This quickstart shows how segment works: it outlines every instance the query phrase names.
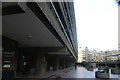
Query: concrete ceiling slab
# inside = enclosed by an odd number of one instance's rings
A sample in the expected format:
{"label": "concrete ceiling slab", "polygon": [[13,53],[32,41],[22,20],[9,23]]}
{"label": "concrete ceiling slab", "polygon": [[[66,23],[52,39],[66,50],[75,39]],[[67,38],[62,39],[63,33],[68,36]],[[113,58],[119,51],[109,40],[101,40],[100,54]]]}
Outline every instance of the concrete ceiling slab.
{"label": "concrete ceiling slab", "polygon": [[18,14],[8,15],[2,17],[2,32],[3,36],[5,36],[15,40],[19,42],[20,46],[33,47],[59,47],[63,46],[56,38],[48,29],[37,17],[33,14],[31,10],[27,9],[25,13]]}

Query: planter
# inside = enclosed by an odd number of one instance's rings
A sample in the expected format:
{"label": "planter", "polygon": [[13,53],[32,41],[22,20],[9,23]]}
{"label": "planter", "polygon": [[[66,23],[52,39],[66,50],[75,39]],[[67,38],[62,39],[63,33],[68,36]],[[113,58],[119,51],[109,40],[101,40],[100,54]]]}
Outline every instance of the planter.
{"label": "planter", "polygon": [[109,73],[97,71],[95,73],[95,77],[97,78],[101,78],[106,79],[110,78],[110,77]]}
{"label": "planter", "polygon": [[95,69],[88,67],[87,70],[89,71],[93,71]]}
{"label": "planter", "polygon": [[94,69],[92,63],[88,63],[86,67],[84,68],[87,69],[89,71],[93,71]]}
{"label": "planter", "polygon": [[113,68],[115,69],[111,69],[111,73],[114,74],[120,74],[120,68]]}
{"label": "planter", "polygon": [[98,67],[98,70],[104,70],[106,68],[104,67]]}

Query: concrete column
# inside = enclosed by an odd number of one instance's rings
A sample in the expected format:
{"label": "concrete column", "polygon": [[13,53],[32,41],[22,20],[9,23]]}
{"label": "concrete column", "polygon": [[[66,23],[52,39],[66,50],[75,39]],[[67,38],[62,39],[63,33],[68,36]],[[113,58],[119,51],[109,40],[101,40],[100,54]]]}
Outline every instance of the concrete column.
{"label": "concrete column", "polygon": [[40,75],[46,72],[46,69],[47,63],[44,56],[43,56],[38,53],[38,55],[36,57],[36,75]]}
{"label": "concrete column", "polygon": [[70,67],[70,61],[68,61],[68,67]]}
{"label": "concrete column", "polygon": [[68,65],[67,64],[67,60],[65,60],[65,67],[66,69]]}
{"label": "concrete column", "polygon": [[74,65],[74,63],[72,62],[70,62],[70,67],[73,67]]}
{"label": "concrete column", "polygon": [[63,58],[62,63],[62,69],[66,68],[65,67],[65,60]]}
{"label": "concrete column", "polygon": [[59,64],[62,70],[63,69],[65,68],[65,59],[63,58],[60,59],[60,64]]}
{"label": "concrete column", "polygon": [[70,61],[68,60],[66,60],[66,68],[70,67]]}
{"label": "concrete column", "polygon": [[54,62],[53,58],[50,57],[52,56],[47,56],[47,71],[53,70],[53,60]]}
{"label": "concrete column", "polygon": [[59,68],[59,58],[57,56],[54,60],[53,70],[54,68],[54,70],[58,70]]}
{"label": "concrete column", "polygon": [[47,58],[47,63],[48,61],[47,68],[48,72],[50,70],[58,70],[59,68],[59,61],[60,63],[59,58],[58,56],[53,56],[49,55]]}

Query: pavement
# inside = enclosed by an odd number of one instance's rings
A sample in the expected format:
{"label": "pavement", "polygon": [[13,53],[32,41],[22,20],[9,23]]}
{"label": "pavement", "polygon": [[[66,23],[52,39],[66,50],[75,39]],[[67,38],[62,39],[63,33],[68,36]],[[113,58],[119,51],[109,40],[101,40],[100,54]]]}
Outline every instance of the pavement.
{"label": "pavement", "polygon": [[[86,71],[88,70],[83,67],[77,67],[76,71],[74,67],[71,67],[66,69],[54,71],[50,71],[40,76],[28,76],[30,77],[27,76],[29,79],[30,80],[31,77],[33,80],[36,80],[36,78],[40,80],[52,80],[50,79],[54,80],[52,79],[59,80],[57,79],[62,80],[96,80],[95,75],[95,71],[99,70],[98,69],[94,69],[94,71]],[[120,80],[120,73],[119,75],[117,74],[110,74],[110,80]],[[104,80],[102,79],[96,79],[99,80]],[[106,80],[108,79],[103,79]],[[27,80],[26,78],[25,80]]]}
{"label": "pavement", "polygon": [[[67,74],[65,74],[63,78],[95,78],[95,71],[99,71],[98,70],[97,68],[95,69],[94,70],[94,71],[86,71],[88,70],[83,67],[77,67],[77,69],[75,71],[74,69],[72,70]],[[116,74],[111,74],[110,72],[110,78],[120,78],[120,75]]]}
{"label": "pavement", "polygon": [[14,77],[18,79],[19,78],[63,78],[64,76],[65,75],[71,71],[72,69],[73,71],[73,67],[69,67],[69,68],[59,70],[53,71],[49,71],[44,74],[40,75],[41,76],[28,75],[21,75]]}
{"label": "pavement", "polygon": [[[70,79],[71,78],[71,79],[91,79],[92,80],[95,79],[95,71],[98,71],[97,67],[96,69],[94,69],[94,71],[89,71],[87,69],[85,69],[85,67],[77,67],[76,71],[75,68],[72,68],[72,67],[71,68],[67,68],[68,69],[60,70],[60,71],[52,72],[52,74],[49,73],[48,74],[47,76],[49,76],[48,78],[66,78],[66,79],[69,78]],[[111,74],[111,71],[109,73],[110,73],[110,79],[113,79],[113,80],[117,79],[120,80],[120,74],[119,75],[118,74]],[[44,76],[45,79],[45,76]],[[50,76],[51,75],[51,76]]]}

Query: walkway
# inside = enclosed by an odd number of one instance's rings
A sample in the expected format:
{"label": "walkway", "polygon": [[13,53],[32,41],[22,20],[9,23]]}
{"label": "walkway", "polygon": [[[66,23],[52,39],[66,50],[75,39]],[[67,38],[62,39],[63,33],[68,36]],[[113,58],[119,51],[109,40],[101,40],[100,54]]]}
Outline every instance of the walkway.
{"label": "walkway", "polygon": [[[97,71],[97,69],[94,69],[94,71],[86,71],[88,70],[83,67],[77,67],[77,70],[76,70],[73,68],[69,68],[62,70],[55,71],[51,71],[47,73],[40,76],[31,76],[27,77],[30,79],[28,80],[31,80],[31,78],[35,80],[37,79],[40,80],[52,80],[50,79],[54,80],[52,79],[56,80],[60,79],[58,80],[104,80],[102,79],[95,79],[95,71]],[[120,78],[120,74],[119,76],[117,75],[110,74],[110,78]],[[25,78],[23,77],[16,77],[16,79],[14,80],[17,80],[19,78]],[[109,79],[112,80],[117,80],[115,79]],[[120,79],[116,79],[119,80],[120,80]]]}
{"label": "walkway", "polygon": [[[72,69],[74,70],[72,70],[68,73],[64,75],[64,78],[95,78],[95,71],[99,70],[98,69],[94,69],[94,71],[86,71],[88,70],[83,67],[77,67],[77,70]],[[120,75],[118,76],[119,75],[110,74],[110,78],[116,78],[120,77]]]}

